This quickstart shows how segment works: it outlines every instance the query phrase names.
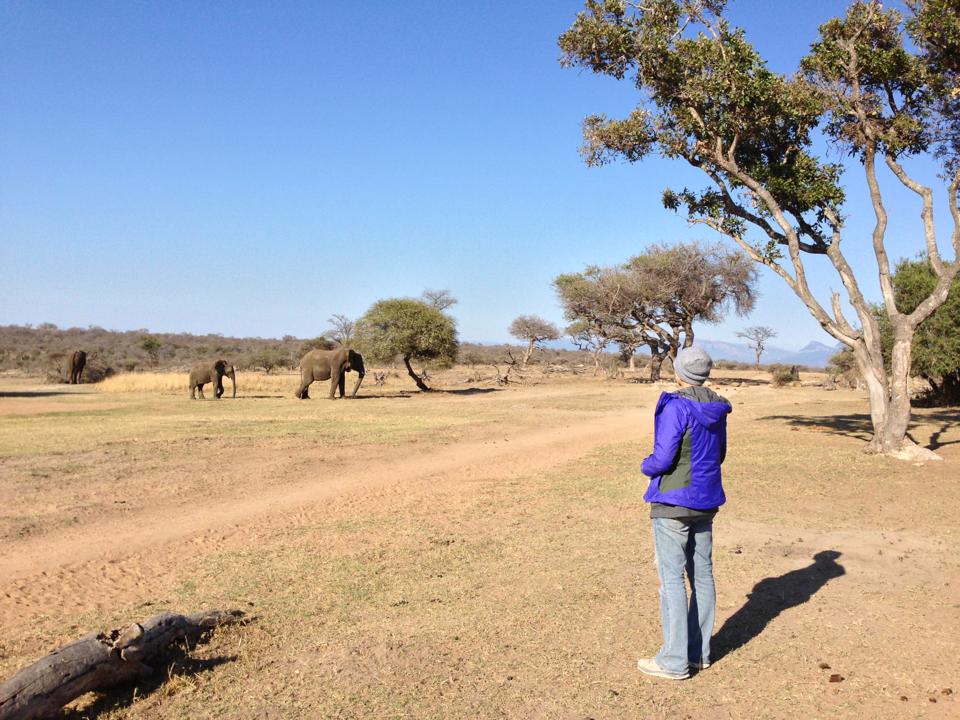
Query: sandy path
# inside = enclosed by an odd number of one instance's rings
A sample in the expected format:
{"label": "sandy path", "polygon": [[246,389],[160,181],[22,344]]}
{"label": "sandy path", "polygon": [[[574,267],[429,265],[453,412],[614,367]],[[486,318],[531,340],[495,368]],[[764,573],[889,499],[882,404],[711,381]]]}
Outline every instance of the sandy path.
{"label": "sandy path", "polygon": [[[8,627],[22,623],[33,613],[43,611],[53,598],[77,612],[140,598],[163,577],[174,578],[178,564],[187,556],[250,542],[265,528],[311,516],[333,499],[376,494],[390,487],[459,482],[476,477],[505,479],[529,475],[575,459],[606,443],[634,440],[653,429],[649,408],[639,406],[573,421],[567,415],[555,423],[505,429],[493,435],[423,451],[404,447],[392,449],[376,458],[358,457],[342,460],[333,468],[317,451],[293,458],[265,448],[245,458],[240,470],[247,479],[235,485],[245,488],[245,494],[208,496],[203,502],[173,498],[168,502],[128,516],[105,517],[74,530],[64,530],[19,542],[0,558],[0,624]],[[266,467],[272,473],[285,473],[296,481],[262,489],[249,480]]]}

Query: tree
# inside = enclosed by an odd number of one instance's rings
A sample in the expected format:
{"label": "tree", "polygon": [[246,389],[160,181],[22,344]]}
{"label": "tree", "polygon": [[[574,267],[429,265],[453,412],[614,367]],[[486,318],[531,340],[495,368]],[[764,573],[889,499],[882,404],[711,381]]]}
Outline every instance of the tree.
{"label": "tree", "polygon": [[510,334],[519,339],[526,340],[528,344],[524,356],[521,361],[521,367],[525,367],[535,348],[541,347],[544,341],[559,339],[560,333],[556,325],[534,315],[522,315],[514,319],[509,328]]}
{"label": "tree", "polygon": [[335,348],[339,345],[343,345],[345,343],[336,342],[321,335],[315,338],[302,342],[299,349],[298,358],[315,349],[324,350],[330,350]]}
{"label": "tree", "polygon": [[[930,399],[937,404],[952,405],[960,404],[960,278],[955,278],[944,304],[918,326],[911,351],[911,374],[927,381],[931,388]],[[898,263],[892,279],[897,306],[905,313],[912,312],[923,299],[928,296],[937,283],[937,276],[929,262],[923,260],[904,260]],[[880,325],[885,363],[891,365],[894,337],[893,330],[881,308],[877,305],[877,315]]]}
{"label": "tree", "polygon": [[765,348],[766,341],[777,336],[777,332],[771,328],[764,326],[751,326],[740,332],[737,332],[736,335],[747,340],[749,345],[755,354],[758,369],[760,365],[760,360]]}
{"label": "tree", "polygon": [[[355,322],[346,316],[341,314],[333,314],[328,320],[330,327],[328,333],[333,340],[343,346],[349,345],[353,337],[355,326]],[[322,350],[328,348],[318,348]]]}
{"label": "tree", "polygon": [[620,351],[621,359],[629,363],[630,369],[634,369],[634,359],[637,348],[648,343],[658,347],[656,336],[644,336],[642,320],[630,313],[635,305],[625,298],[627,283],[623,268],[604,268],[589,265],[583,272],[563,274],[554,279],[554,285],[567,319],[575,322],[582,321],[590,325],[597,334],[616,344]]}
{"label": "tree", "polygon": [[755,301],[756,272],[749,259],[742,253],[725,249],[719,245],[690,242],[670,246],[652,244],[642,253],[613,268],[590,267],[583,273],[560,275],[553,282],[568,320],[583,319],[598,327],[619,343],[623,353],[629,352],[631,358],[637,346],[646,345],[651,353],[651,380],[659,380],[662,363],[667,356],[674,358],[680,348],[692,345],[694,341],[693,321],[718,322],[732,305],[738,314],[749,313]]}
{"label": "tree", "polygon": [[459,302],[452,295],[448,289],[434,290],[428,288],[423,291],[421,298],[426,304],[442,312],[443,312]]}
{"label": "tree", "polygon": [[[878,1],[856,0],[843,17],[827,21],[795,77],[772,73],[741,31],[724,19],[725,0],[651,0],[642,4],[617,0],[587,0],[585,9],[559,40],[563,63],[622,79],[630,74],[644,99],[628,118],[614,121],[598,114],[585,119],[583,152],[588,165],[600,165],[618,157],[637,162],[653,153],[689,164],[709,180],[707,189],[665,190],[664,205],[671,210],[684,209],[690,222],[703,224],[732,239],[756,261],[778,274],[828,333],[852,349],[868,388],[873,429],[871,449],[904,457],[931,457],[905,437],[910,415],[910,349],[917,326],[943,304],[960,266],[960,92],[960,11],[955,0],[907,0],[912,15],[907,21]],[[884,367],[878,323],[862,293],[857,275],[842,251],[844,191],[839,183],[843,166],[824,160],[830,147],[819,153],[812,144],[820,132],[842,153],[853,157],[864,173],[874,214],[872,248],[877,262],[884,309],[894,333],[890,372]],[[919,198],[926,251],[937,279],[931,292],[909,314],[897,306],[885,244],[887,217],[876,167],[878,160],[886,165],[896,180]],[[907,172],[903,160],[918,155],[932,155],[942,162],[952,223],[953,263],[942,260],[937,244],[932,189]],[[847,319],[838,293],[832,293],[829,312],[808,286],[804,256],[825,256],[836,271],[858,321]],[[904,47],[904,33],[910,38],[911,51]]]}
{"label": "tree", "polygon": [[157,365],[159,361],[159,351],[162,346],[162,343],[158,337],[154,335],[142,335],[139,340],[139,345],[150,357],[153,364]]}
{"label": "tree", "polygon": [[262,367],[268,375],[276,368],[286,368],[291,366],[290,356],[278,348],[265,348],[254,355],[251,359],[252,363],[256,366]]}
{"label": "tree", "polygon": [[399,356],[403,361],[410,376],[422,392],[431,390],[424,381],[412,368],[410,360],[434,361],[447,365],[455,361],[458,349],[457,333],[454,321],[443,313],[421,301],[413,299],[388,299],[377,301],[355,325],[355,340],[364,355],[375,361],[388,362]]}
{"label": "tree", "polygon": [[596,375],[600,367],[601,356],[607,347],[613,340],[604,333],[603,328],[579,318],[566,327],[566,333],[574,344],[581,350],[589,352],[594,362],[594,375]]}

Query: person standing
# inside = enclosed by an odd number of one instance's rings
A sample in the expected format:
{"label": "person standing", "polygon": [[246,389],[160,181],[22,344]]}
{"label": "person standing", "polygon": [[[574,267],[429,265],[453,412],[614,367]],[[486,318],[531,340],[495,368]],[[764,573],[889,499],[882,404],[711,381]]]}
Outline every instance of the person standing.
{"label": "person standing", "polygon": [[[722,484],[721,467],[726,455],[726,416],[732,409],[728,401],[704,385],[712,369],[713,361],[703,349],[692,346],[679,351],[673,364],[678,390],[661,394],[654,413],[654,451],[642,461],[641,471],[651,479],[643,500],[650,502],[656,564],[660,581],[659,591],[663,644],[655,657],[638,659],[638,669],[645,674],[675,680],[688,679],[691,669],[703,670],[710,665],[710,640],[714,625],[716,600],[712,563],[712,531],[714,516],[726,500]],[[690,579],[691,591],[688,604],[684,571]]]}

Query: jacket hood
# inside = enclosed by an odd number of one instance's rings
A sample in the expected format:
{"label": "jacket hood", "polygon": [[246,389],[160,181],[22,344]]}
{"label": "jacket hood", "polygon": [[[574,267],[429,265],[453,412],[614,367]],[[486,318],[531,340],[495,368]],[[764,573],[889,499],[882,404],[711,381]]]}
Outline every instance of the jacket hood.
{"label": "jacket hood", "polygon": [[733,411],[729,401],[712,390],[702,386],[688,386],[676,391],[673,395],[688,401],[687,405],[697,422],[708,429],[715,429],[724,419],[726,415]]}

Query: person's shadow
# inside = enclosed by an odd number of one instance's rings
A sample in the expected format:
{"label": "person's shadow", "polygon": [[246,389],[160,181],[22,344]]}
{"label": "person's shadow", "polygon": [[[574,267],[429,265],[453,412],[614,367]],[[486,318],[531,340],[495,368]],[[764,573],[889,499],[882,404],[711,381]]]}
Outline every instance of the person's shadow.
{"label": "person's shadow", "polygon": [[772,620],[785,610],[805,603],[830,580],[845,575],[845,568],[835,561],[842,554],[834,549],[814,554],[812,565],[775,577],[769,577],[759,581],[748,595],[747,602],[726,620],[711,642],[711,661],[715,662],[727,654],[741,647],[760,634]]}

